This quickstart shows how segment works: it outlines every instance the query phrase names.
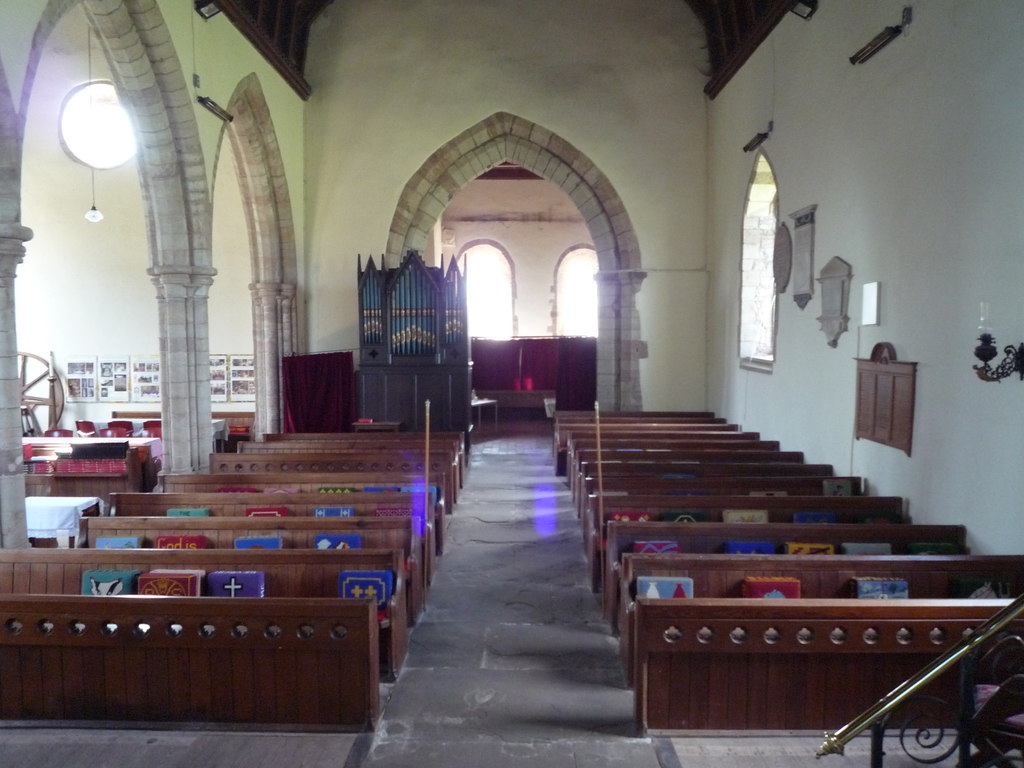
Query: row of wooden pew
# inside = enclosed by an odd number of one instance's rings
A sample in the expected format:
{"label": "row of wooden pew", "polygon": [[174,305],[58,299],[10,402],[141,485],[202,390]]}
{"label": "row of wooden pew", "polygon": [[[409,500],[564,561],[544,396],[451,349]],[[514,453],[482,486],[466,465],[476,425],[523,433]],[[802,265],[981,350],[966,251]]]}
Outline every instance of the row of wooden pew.
{"label": "row of wooden pew", "polygon": [[[164,492],[114,494],[112,516],[88,519],[84,548],[0,552],[0,716],[19,719],[108,720],[221,723],[260,727],[363,729],[373,728],[380,713],[380,683],[397,675],[407,651],[409,630],[424,608],[437,556],[443,552],[445,519],[455,505],[466,464],[460,435],[434,435],[428,463],[422,435],[366,435],[361,437],[317,435],[279,437],[276,451],[256,448],[244,454],[213,454],[210,474],[164,477]],[[217,596],[170,597],[83,595],[83,582],[99,570],[153,572],[159,570],[262,572],[267,597],[249,601]],[[393,575],[391,595],[386,601],[338,597],[340,573],[384,572]],[[359,534],[360,548],[316,549],[314,544],[336,534]],[[236,538],[269,536],[281,541],[282,549],[234,549]],[[98,549],[97,542],[133,538],[141,548]],[[154,549],[159,537],[181,542],[182,549]]]}
{"label": "row of wooden pew", "polygon": [[[1024,589],[1024,557],[967,555],[966,529],[960,525],[928,525],[912,522],[904,498],[870,496],[862,478],[836,475],[831,466],[804,463],[803,456],[707,414],[602,414],[598,430],[593,413],[556,413],[554,451],[557,471],[564,472],[579,514],[590,579],[612,631],[618,634],[624,672],[633,689],[638,732],[656,733],[695,729],[819,729],[840,727],[959,640]],[[745,582],[765,577],[799,580],[799,599],[743,598]],[[905,583],[910,598],[893,600],[850,599],[855,578]],[[836,551],[885,551],[889,554],[726,554],[728,545],[752,541],[781,553],[789,542]],[[690,578],[693,598],[663,598],[637,593],[638,580],[649,577]],[[931,683],[928,692],[954,700],[958,694],[955,674]],[[800,513],[813,513],[831,523],[796,523]],[[723,522],[747,517],[766,522]],[[966,590],[974,598],[951,599]]]}

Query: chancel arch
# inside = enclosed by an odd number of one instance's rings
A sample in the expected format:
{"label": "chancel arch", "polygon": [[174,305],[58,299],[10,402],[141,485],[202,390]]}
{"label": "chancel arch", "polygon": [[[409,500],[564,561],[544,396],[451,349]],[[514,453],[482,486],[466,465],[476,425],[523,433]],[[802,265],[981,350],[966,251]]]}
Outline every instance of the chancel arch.
{"label": "chancel arch", "polygon": [[584,218],[598,257],[599,330],[597,373],[598,401],[608,409],[641,410],[639,374],[640,326],[635,298],[643,279],[639,245],[627,211],[608,177],[582,152],[562,137],[526,119],[501,111],[466,129],[436,150],[410,178],[401,195],[389,231],[386,256],[395,263],[409,249],[425,252],[433,226],[454,194],[481,173],[504,161],[517,164],[553,183],[567,193]]}

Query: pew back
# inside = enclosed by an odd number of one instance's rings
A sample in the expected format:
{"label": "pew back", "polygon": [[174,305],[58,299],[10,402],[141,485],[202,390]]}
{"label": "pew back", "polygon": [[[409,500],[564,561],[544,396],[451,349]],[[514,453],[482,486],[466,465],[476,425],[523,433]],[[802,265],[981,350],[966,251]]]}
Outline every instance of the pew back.
{"label": "pew back", "polygon": [[398,550],[402,553],[408,585],[408,623],[414,623],[425,607],[427,585],[422,540],[414,536],[409,518],[385,518],[363,517],[344,518],[286,517],[271,518],[257,517],[146,517],[134,516],[90,518],[86,524],[87,547],[95,547],[97,537],[138,537],[142,547],[155,547],[158,537],[166,535],[200,535],[205,536],[208,548],[233,549],[237,538],[251,536],[280,536],[284,549],[315,549],[315,539],[320,534],[360,534],[362,548]]}
{"label": "pew back", "polygon": [[[230,495],[223,492],[225,488],[250,488],[265,499],[264,505],[284,504],[289,507],[291,499],[303,494],[313,494],[324,500],[320,506],[348,506],[349,492],[325,492],[325,489],[345,488],[356,491],[368,488],[398,489],[423,487],[422,477],[400,473],[281,473],[197,474],[168,475],[164,477],[165,493],[152,495],[167,498],[174,494],[211,494]],[[436,554],[443,554],[445,540],[445,516],[447,512],[443,490],[437,494],[434,510]],[[419,494],[425,498],[428,494],[421,491],[410,491],[414,495]]]}
{"label": "pew back", "polygon": [[142,723],[229,724],[254,728],[333,729],[372,730],[380,713],[379,684],[378,626],[372,604],[363,600],[266,598],[261,600],[235,600],[224,598],[98,598],[81,596],[7,595],[0,598],[0,701],[0,717],[10,720],[131,721]]}
{"label": "pew back", "polygon": [[[634,699],[637,728],[642,733],[663,733],[687,729],[823,730],[849,721],[944,652],[1009,602],[1005,600],[782,600],[705,598],[666,600],[640,598],[634,614],[636,642]],[[956,674],[946,674],[924,690],[955,701]]]}
{"label": "pew back", "polygon": [[752,541],[773,543],[779,551],[787,541],[832,544],[838,553],[841,543],[890,543],[894,554],[908,554],[909,543],[950,543],[965,552],[966,532],[963,525],[823,524],[770,523],[764,524],[736,523],[712,523],[622,522],[608,522],[601,584],[603,605],[606,617],[610,620],[616,615],[621,597],[618,591],[621,559],[637,541],[656,540],[676,542],[683,553],[721,553],[728,541]]}
{"label": "pew back", "polygon": [[630,620],[635,609],[637,577],[642,576],[687,576],[693,579],[694,596],[712,598],[742,598],[742,581],[747,576],[780,576],[800,579],[801,598],[853,599],[853,579],[859,577],[898,579],[906,580],[910,597],[917,599],[949,599],[957,596],[959,585],[975,582],[997,585],[1003,596],[1024,593],[1024,559],[1016,556],[980,556],[958,555],[913,556],[781,555],[765,556],[689,554],[625,554],[618,574],[620,599],[615,624],[620,634],[620,656],[630,685],[633,668],[634,628]]}
{"label": "pew back", "polygon": [[[424,474],[424,457],[421,452],[390,451],[374,453],[359,452],[306,453],[281,452],[258,454],[223,453],[210,455],[210,474],[280,473],[309,474],[328,473],[394,473],[419,477],[418,484],[422,486]],[[432,454],[430,458],[429,482],[441,489],[447,510],[453,509],[457,496],[458,477],[450,459],[436,457]]]}

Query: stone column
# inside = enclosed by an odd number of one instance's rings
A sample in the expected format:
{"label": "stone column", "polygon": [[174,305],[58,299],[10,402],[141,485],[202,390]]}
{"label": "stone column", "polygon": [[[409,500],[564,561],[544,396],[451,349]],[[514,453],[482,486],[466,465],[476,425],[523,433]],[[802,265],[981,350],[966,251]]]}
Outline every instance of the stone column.
{"label": "stone column", "polygon": [[216,269],[187,265],[152,266],[148,271],[157,290],[160,336],[161,378],[164,459],[163,470],[167,475],[208,471],[209,455],[213,449],[211,413],[209,358],[208,295]]}
{"label": "stone column", "polygon": [[281,361],[284,332],[282,309],[282,286],[278,283],[255,283],[250,285],[252,296],[255,369],[257,385],[255,409],[255,420],[253,430],[255,435],[280,431],[281,375]]}
{"label": "stone column", "polygon": [[282,357],[296,354],[298,347],[298,342],[296,316],[296,301],[297,289],[294,284],[284,283],[281,287],[281,353]]}
{"label": "stone column", "polygon": [[32,230],[18,224],[0,225],[0,548],[28,548],[25,508],[25,480],[21,448],[22,444],[21,387],[18,357],[15,306],[15,279],[17,266],[23,261],[25,252],[24,243],[32,238]]}
{"label": "stone column", "polygon": [[597,275],[599,313],[597,390],[600,407],[612,410],[643,410],[639,374],[639,360],[644,354],[645,345],[641,338],[639,314],[636,305],[636,296],[647,273],[641,270],[601,271]]}

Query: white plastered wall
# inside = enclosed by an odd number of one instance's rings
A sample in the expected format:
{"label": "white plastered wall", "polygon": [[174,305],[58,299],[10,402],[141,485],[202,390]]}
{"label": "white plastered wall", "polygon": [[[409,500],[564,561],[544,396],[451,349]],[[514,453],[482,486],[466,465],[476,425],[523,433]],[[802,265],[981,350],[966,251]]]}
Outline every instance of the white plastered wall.
{"label": "white plastered wall", "polygon": [[[968,3],[940,0],[915,5],[911,28],[867,63],[853,67],[847,58],[886,26],[899,23],[903,2],[868,0],[859,3],[825,2],[809,23],[790,15],[711,105],[709,352],[709,404],[723,415],[839,471],[866,477],[872,493],[905,496],[914,522],[965,524],[975,553],[1018,553],[1024,546],[1024,528],[1016,520],[1024,483],[1021,467],[1024,385],[1014,379],[997,385],[980,383],[971,370],[979,301],[993,303],[998,343],[1015,343],[1024,338],[1023,271],[1020,236],[1024,85],[1024,18],[1014,0]],[[802,312],[788,293],[781,295],[776,362],[771,376],[740,370],[735,352],[742,206],[753,158],[739,149],[772,118],[775,130],[764,146],[776,171],[783,216],[810,204],[818,204],[814,274],[834,255],[853,265],[849,330],[832,349],[819,329],[820,292]],[[894,343],[899,359],[919,362],[912,457],[873,442],[853,440],[855,358],[866,357],[880,340]],[[881,324],[860,328],[862,285],[881,282]]]}
{"label": "white plastered wall", "polygon": [[[309,312],[310,350],[344,349],[356,345],[356,254],[382,253],[396,205],[407,181],[432,153],[462,131],[497,112],[516,114],[560,136],[588,157],[615,188],[633,222],[641,254],[640,268],[703,267],[705,111],[699,49],[701,30],[685,4],[606,1],[554,4],[529,0],[491,5],[465,1],[410,7],[405,3],[358,0],[330,6],[314,29],[307,70],[316,94],[310,103],[307,139],[307,235],[311,249],[306,282],[319,288]],[[681,272],[682,294],[697,304],[693,316],[700,330],[691,335],[673,332],[676,354],[644,362],[644,395],[680,407],[703,407],[703,290],[689,290],[693,279],[703,286],[704,276]],[[655,348],[667,347],[667,341],[649,336],[666,328],[641,312],[639,335]]]}

